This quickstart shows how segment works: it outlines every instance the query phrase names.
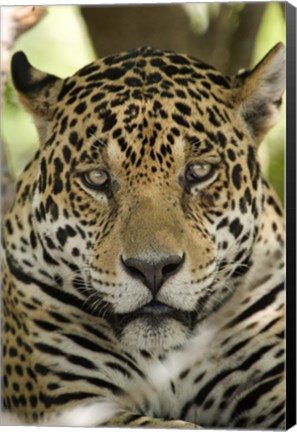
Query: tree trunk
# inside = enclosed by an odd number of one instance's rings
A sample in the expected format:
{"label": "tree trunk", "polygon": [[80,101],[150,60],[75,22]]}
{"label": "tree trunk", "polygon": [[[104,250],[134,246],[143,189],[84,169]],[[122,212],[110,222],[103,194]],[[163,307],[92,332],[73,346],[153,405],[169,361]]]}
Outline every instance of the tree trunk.
{"label": "tree trunk", "polygon": [[173,50],[182,52],[186,50],[193,55],[197,52],[195,35],[189,29],[189,20],[186,12],[181,5],[172,5],[158,6],[154,5],[146,6],[128,6],[100,7],[82,7],[81,11],[86,23],[95,49],[99,57],[143,46],[150,46],[167,50]]}
{"label": "tree trunk", "polygon": [[229,69],[228,74],[236,74],[239,69],[250,67],[254,48],[258,31],[260,25],[267,5],[264,3],[249,3],[243,8],[239,15],[239,24],[232,38],[230,49],[230,54],[231,54],[228,67]]}
{"label": "tree trunk", "polygon": [[246,3],[240,10],[236,4],[222,3],[219,8],[219,14],[210,18],[209,25],[204,34],[199,34],[191,28],[190,21],[187,13],[182,5],[143,6],[81,7],[81,11],[86,23],[95,49],[99,57],[147,45],[155,47],[189,54],[214,66],[224,73],[228,74],[235,73],[242,67],[249,67],[257,34],[266,5],[265,3]]}

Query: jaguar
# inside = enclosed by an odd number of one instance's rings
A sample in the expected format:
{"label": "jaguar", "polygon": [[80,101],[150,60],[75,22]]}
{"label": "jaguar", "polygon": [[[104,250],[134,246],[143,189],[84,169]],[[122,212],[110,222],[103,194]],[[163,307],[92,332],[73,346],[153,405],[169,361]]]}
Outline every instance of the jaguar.
{"label": "jaguar", "polygon": [[277,121],[285,84],[285,47],[280,42],[253,68],[233,76],[225,76],[213,67],[187,55],[146,47],[106,57],[89,64],[70,77],[62,79],[34,68],[23,52],[15,52],[11,63],[12,80],[21,102],[32,115],[39,134],[40,148],[18,179],[15,202],[3,220],[3,337],[3,409],[24,423],[84,426],[107,426],[195,428],[206,427],[276,429],[285,427],[284,342],[284,227],[282,206],[271,186],[263,177],[258,156],[259,145]]}

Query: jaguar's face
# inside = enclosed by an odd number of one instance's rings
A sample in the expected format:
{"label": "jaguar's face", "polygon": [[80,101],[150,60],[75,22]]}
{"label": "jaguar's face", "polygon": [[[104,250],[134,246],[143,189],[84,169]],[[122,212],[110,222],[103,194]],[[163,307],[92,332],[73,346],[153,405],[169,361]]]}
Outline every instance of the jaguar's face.
{"label": "jaguar's face", "polygon": [[183,343],[195,325],[225,301],[234,289],[234,281],[240,272],[246,268],[258,227],[261,210],[261,184],[259,166],[255,156],[254,139],[238,110],[230,82],[217,72],[188,58],[164,54],[162,64],[148,54],[144,55],[133,56],[128,66],[125,59],[111,66],[108,59],[96,63],[59,85],[58,100],[50,120],[42,131],[44,143],[40,153],[32,204],[35,228],[48,256],[47,273],[58,274],[61,289],[70,290],[83,299],[85,308],[108,321],[125,344],[145,349],[167,349]]}
{"label": "jaguar's face", "polygon": [[[221,127],[214,128],[195,108],[193,101],[186,101],[192,114],[188,121],[203,124],[205,129],[199,133],[193,127],[183,128],[173,120],[177,100],[168,108],[163,101],[162,106],[168,117],[161,121],[154,113],[155,100],[162,101],[160,97],[150,101],[133,102],[133,108],[138,114],[131,122],[125,121],[131,101],[116,110],[117,123],[108,136],[103,131],[104,123],[94,114],[87,120],[79,120],[75,128],[68,128],[53,145],[44,150],[41,159],[47,167],[46,175],[41,161],[39,183],[48,185],[44,190],[36,191],[34,203],[36,212],[51,199],[57,207],[57,220],[53,216],[53,211],[46,212],[45,220],[37,227],[46,242],[51,241],[55,246],[50,253],[57,262],[66,258],[79,268],[81,281],[75,285],[80,293],[86,296],[88,306],[93,312],[110,320],[125,339],[130,340],[130,333],[139,345],[180,343],[197,321],[201,320],[230,295],[233,289],[233,280],[231,276],[250,253],[257,219],[250,203],[255,199],[255,210],[259,207],[260,186],[255,192],[247,165],[248,158],[257,167],[255,160],[248,153],[246,138],[237,136],[231,123],[221,121]],[[73,151],[73,142],[82,142],[80,151]],[[125,129],[125,124],[135,128],[130,132]],[[85,131],[92,129],[88,138]]]}

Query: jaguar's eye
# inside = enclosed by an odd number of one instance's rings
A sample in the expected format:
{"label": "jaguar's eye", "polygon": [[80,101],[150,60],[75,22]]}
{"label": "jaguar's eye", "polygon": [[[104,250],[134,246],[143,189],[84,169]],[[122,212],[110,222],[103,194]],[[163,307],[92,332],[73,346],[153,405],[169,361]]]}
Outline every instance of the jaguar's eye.
{"label": "jaguar's eye", "polygon": [[215,168],[213,164],[206,162],[197,162],[199,163],[195,163],[188,166],[186,172],[186,180],[189,182],[194,182],[196,183],[208,180],[214,173]]}
{"label": "jaguar's eye", "polygon": [[99,169],[95,169],[93,170],[87,171],[81,174],[81,178],[85,186],[89,188],[97,190],[101,190],[105,188],[108,185],[109,181],[109,176],[107,172],[103,170]]}

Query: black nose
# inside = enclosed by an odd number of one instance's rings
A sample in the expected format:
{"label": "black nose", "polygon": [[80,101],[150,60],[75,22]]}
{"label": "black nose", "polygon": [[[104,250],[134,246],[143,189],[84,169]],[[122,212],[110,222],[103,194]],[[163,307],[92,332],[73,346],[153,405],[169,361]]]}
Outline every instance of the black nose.
{"label": "black nose", "polygon": [[178,272],[182,266],[185,258],[185,254],[181,257],[177,255],[173,255],[161,259],[157,261],[150,261],[142,259],[134,258],[122,259],[122,262],[126,271],[133,277],[140,280],[150,289],[153,294],[156,294],[167,279]]}

